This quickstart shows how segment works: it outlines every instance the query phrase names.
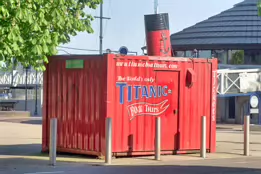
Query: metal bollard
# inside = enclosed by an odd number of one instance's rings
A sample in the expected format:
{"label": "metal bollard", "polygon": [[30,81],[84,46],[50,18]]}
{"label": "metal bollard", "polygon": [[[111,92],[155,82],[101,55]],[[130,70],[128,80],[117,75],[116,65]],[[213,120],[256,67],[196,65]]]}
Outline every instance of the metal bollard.
{"label": "metal bollard", "polygon": [[201,131],[201,144],[200,155],[202,158],[206,158],[206,116],[202,116],[202,121],[201,119],[202,124]]}
{"label": "metal bollard", "polygon": [[57,143],[57,120],[56,118],[52,118],[50,121],[50,132],[49,153],[49,159],[50,165],[51,165],[55,166],[56,164],[56,159],[57,149],[56,151]]}
{"label": "metal bollard", "polygon": [[107,164],[111,164],[112,158],[112,118],[107,118],[106,121],[106,148],[105,163]]}
{"label": "metal bollard", "polygon": [[156,119],[156,128],[155,135],[156,133],[155,138],[155,160],[160,160],[161,156],[161,119],[162,118],[158,117]]}
{"label": "metal bollard", "polygon": [[249,156],[249,155],[250,147],[249,149],[250,143],[250,137],[249,139],[250,135],[250,117],[248,114],[246,117],[245,115],[244,122],[244,154],[245,156]]}

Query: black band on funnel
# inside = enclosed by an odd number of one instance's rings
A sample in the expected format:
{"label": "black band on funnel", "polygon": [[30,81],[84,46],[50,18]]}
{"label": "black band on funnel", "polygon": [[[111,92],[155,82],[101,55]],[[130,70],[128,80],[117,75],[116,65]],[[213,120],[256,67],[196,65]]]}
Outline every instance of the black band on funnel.
{"label": "black band on funnel", "polygon": [[145,28],[147,32],[157,31],[162,30],[169,30],[169,20],[168,13],[164,13],[162,14],[157,14],[149,15],[145,15]]}

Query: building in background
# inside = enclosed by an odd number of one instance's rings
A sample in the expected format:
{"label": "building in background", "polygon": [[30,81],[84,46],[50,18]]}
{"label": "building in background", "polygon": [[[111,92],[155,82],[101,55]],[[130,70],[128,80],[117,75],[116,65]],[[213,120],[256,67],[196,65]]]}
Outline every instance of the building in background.
{"label": "building in background", "polygon": [[261,52],[260,48],[261,44],[261,17],[258,16],[258,12],[257,5],[258,0],[246,0],[242,2],[237,4],[232,8],[220,13],[220,14],[211,17],[188,28],[187,28],[180,32],[171,35],[172,46],[174,51],[177,56],[181,56],[190,57],[195,49],[199,51],[199,57],[207,57],[205,58],[217,57],[222,64],[261,64]]}
{"label": "building in background", "polygon": [[[220,64],[229,64],[238,65],[242,64],[247,65],[261,65],[261,17],[258,16],[258,10],[257,6],[258,0],[244,0],[244,1],[235,5],[231,8],[194,25],[179,32],[171,35],[172,48],[175,56],[182,57],[192,57],[211,58],[213,57],[218,58]],[[239,124],[243,122],[243,116],[247,111],[249,103],[249,95],[244,93],[244,96],[234,95],[228,97],[224,96],[218,99],[218,122],[238,123]],[[251,118],[252,123],[257,123],[260,116]]]}
{"label": "building in background", "polygon": [[[29,111],[31,116],[42,116],[42,88],[43,72],[37,72],[32,68],[25,68],[19,63],[14,67],[11,65],[7,65],[4,63],[1,64],[4,65],[0,67],[0,111],[4,109],[6,105],[10,105],[11,102],[15,103],[13,109],[16,111]],[[27,84],[26,82],[27,79]]]}

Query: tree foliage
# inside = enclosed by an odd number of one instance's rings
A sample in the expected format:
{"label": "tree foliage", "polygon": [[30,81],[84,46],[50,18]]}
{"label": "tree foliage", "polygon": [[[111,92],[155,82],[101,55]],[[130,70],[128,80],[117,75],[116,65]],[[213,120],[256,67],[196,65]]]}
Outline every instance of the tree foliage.
{"label": "tree foliage", "polygon": [[261,16],[261,0],[258,0],[257,5],[258,12],[258,16]]}
{"label": "tree foliage", "polygon": [[0,71],[3,72],[9,72],[13,70],[13,64],[5,64],[7,63],[2,64],[2,67],[0,62]]}
{"label": "tree foliage", "polygon": [[235,51],[237,52],[233,53],[232,57],[231,64],[238,65],[240,64],[244,64],[244,50],[239,50],[241,51]]}
{"label": "tree foliage", "polygon": [[75,36],[79,32],[85,32],[92,33],[91,22],[94,18],[89,14],[85,13],[86,8],[92,9],[96,9],[102,0],[0,0],[0,61],[9,62],[14,58],[26,67],[31,65],[38,70],[45,70],[43,63],[48,63],[48,56],[57,54],[57,46],[70,42],[70,36]]}

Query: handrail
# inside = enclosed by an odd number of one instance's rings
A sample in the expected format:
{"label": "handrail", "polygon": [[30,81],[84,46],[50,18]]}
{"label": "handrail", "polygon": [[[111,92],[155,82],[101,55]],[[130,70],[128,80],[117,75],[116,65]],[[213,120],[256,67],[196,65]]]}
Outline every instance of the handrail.
{"label": "handrail", "polygon": [[245,73],[254,72],[261,72],[261,69],[240,69],[236,70],[232,69],[233,70],[229,69],[220,69],[216,72],[221,73],[243,73],[247,72]]}
{"label": "handrail", "polygon": [[[19,85],[25,85],[26,77],[26,73],[24,72],[13,72],[13,74],[12,76],[12,72],[10,72],[6,73],[0,74],[0,85],[11,85],[13,81],[13,84],[14,86]],[[36,77],[36,72],[28,72],[27,75],[27,84],[30,85],[42,85],[43,83],[43,72],[37,72],[37,76]]]}
{"label": "handrail", "polygon": [[[244,93],[257,91],[261,91],[261,69],[256,68],[254,69],[220,69],[217,71],[218,75],[217,74],[218,82],[217,93],[221,95],[224,95],[234,93]],[[0,85],[3,86],[14,85],[12,86],[21,85],[25,85],[25,80],[26,75],[25,72],[13,72],[13,77],[11,72],[7,73],[0,74]],[[27,83],[29,85],[43,85],[43,72],[37,72],[37,76],[36,77],[36,72],[28,72]],[[12,83],[13,80],[13,85]]]}
{"label": "handrail", "polygon": [[218,72],[218,80],[219,82],[217,92],[218,94],[223,95],[235,93],[245,93],[252,92],[261,91],[261,69],[255,68],[257,69],[219,69]]}

